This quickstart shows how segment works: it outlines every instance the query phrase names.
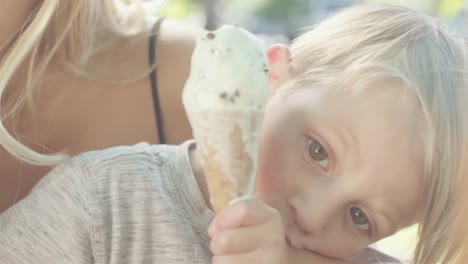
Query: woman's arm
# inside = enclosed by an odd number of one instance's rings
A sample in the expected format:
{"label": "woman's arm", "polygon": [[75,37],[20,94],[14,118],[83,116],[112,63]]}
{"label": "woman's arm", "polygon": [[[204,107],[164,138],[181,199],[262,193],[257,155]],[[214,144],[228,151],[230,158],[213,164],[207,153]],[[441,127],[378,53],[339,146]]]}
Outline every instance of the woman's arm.
{"label": "woman's arm", "polygon": [[0,215],[0,263],[93,263],[92,239],[90,229],[90,217],[87,210],[85,191],[82,183],[83,179],[80,169],[70,164],[64,164],[55,169],[41,181],[31,194]]}

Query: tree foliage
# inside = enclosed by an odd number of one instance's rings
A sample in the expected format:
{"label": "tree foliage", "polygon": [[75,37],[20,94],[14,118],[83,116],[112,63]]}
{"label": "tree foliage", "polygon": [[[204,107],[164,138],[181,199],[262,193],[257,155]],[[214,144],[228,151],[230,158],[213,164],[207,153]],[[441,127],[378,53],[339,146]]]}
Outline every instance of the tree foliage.
{"label": "tree foliage", "polygon": [[290,0],[286,1],[282,0],[270,0],[272,1],[267,1],[257,9],[256,13],[259,17],[264,19],[268,21],[294,21],[300,18],[309,16],[312,10],[312,1],[308,0]]}

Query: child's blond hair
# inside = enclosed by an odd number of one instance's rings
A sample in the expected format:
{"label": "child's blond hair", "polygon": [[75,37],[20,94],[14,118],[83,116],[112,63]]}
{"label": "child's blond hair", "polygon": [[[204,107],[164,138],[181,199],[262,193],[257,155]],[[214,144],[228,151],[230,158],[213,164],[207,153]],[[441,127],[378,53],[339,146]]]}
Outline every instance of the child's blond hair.
{"label": "child's blond hair", "polygon": [[424,115],[428,135],[426,148],[427,152],[423,185],[424,192],[421,202],[421,210],[419,220],[419,241],[415,250],[414,262],[423,264],[434,263],[450,263],[456,260],[460,253],[460,243],[457,239],[454,222],[459,220],[459,211],[456,202],[457,187],[461,178],[466,176],[465,169],[468,164],[464,164],[466,147],[468,140],[466,122],[467,117],[466,104],[466,58],[464,41],[448,31],[439,20],[402,7],[387,5],[358,5],[344,10],[333,16],[299,37],[292,43],[291,80],[285,84],[285,91],[290,87],[309,87],[319,85],[342,88],[355,92],[365,87],[373,86],[378,89],[378,82],[391,80],[401,84],[407,92],[415,94]]}
{"label": "child's blond hair", "polygon": [[4,102],[3,97],[8,86],[21,66],[27,63],[28,67],[27,85],[21,89],[14,102],[0,105],[0,145],[15,157],[31,164],[42,165],[54,165],[66,158],[64,154],[44,155],[36,152],[22,144],[6,129],[5,124],[6,120],[18,113],[27,101],[31,106],[33,90],[50,64],[58,65],[79,71],[79,66],[84,65],[89,58],[100,49],[100,45],[108,44],[108,40],[117,37],[130,37],[147,31],[150,26],[148,16],[143,5],[151,4],[155,7],[166,1],[152,1],[152,3],[142,0],[44,0],[39,2],[21,29],[12,36],[7,44],[0,47],[0,52],[7,55],[2,59],[0,66],[0,102]]}

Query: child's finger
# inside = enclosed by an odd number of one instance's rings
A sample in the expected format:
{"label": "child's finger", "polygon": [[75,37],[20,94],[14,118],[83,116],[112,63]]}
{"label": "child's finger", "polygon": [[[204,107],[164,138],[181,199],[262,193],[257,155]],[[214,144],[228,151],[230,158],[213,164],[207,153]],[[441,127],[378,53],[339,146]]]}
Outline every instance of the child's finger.
{"label": "child's finger", "polygon": [[281,259],[273,252],[254,251],[253,252],[249,252],[241,254],[229,255],[223,255],[213,256],[212,260],[212,264],[265,264],[288,263]]}
{"label": "child's finger", "polygon": [[230,229],[220,232],[213,237],[211,241],[210,246],[211,252],[215,255],[225,255],[245,253],[257,249],[262,243],[262,238],[261,228],[255,227],[241,227],[243,228]]}
{"label": "child's finger", "polygon": [[257,260],[253,260],[255,255],[250,252],[248,253],[232,255],[218,255],[213,256],[212,260],[212,264],[241,264],[239,263],[246,264],[254,263],[257,264],[261,264],[261,262]]}
{"label": "child's finger", "polygon": [[232,204],[223,210],[218,214],[210,227],[209,231],[211,236],[216,230],[222,230],[232,228],[242,227],[262,224],[267,220],[273,215],[275,211],[258,200],[253,198],[247,199]]}
{"label": "child's finger", "polygon": [[249,263],[246,259],[250,258],[249,257],[249,254],[241,255],[216,255],[212,257],[212,264],[236,264],[243,263],[247,264]]}

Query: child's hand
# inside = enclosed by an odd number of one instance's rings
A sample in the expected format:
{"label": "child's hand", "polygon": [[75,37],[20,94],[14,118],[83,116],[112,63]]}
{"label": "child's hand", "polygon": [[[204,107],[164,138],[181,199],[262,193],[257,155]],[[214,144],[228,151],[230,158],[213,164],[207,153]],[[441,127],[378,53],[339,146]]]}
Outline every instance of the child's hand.
{"label": "child's hand", "polygon": [[273,264],[310,264],[314,263],[327,264],[354,264],[343,260],[327,258],[305,250],[300,250],[292,248],[287,245],[282,219],[278,211],[273,208],[254,198],[249,198],[237,202],[229,206],[218,214],[209,227],[208,233],[212,239],[210,247],[213,254],[212,264],[260,264],[264,263]]}
{"label": "child's hand", "polygon": [[280,214],[274,209],[254,198],[239,201],[229,206],[218,214],[211,224],[208,232],[212,239],[210,247],[213,254],[212,264],[237,264],[241,263],[246,264],[284,264],[288,263],[286,255],[287,251],[287,245],[284,233],[284,228]]}

